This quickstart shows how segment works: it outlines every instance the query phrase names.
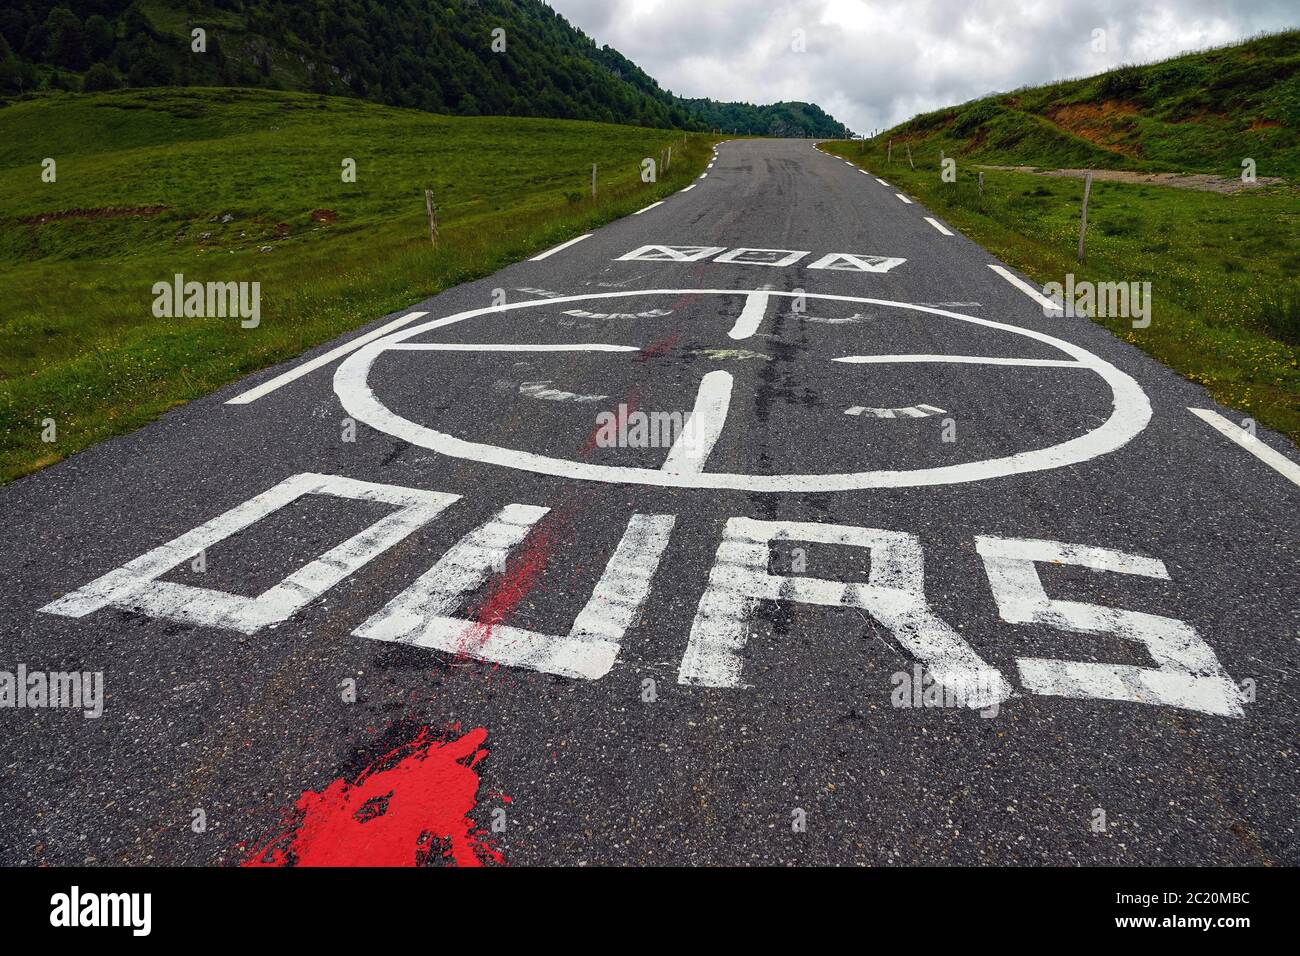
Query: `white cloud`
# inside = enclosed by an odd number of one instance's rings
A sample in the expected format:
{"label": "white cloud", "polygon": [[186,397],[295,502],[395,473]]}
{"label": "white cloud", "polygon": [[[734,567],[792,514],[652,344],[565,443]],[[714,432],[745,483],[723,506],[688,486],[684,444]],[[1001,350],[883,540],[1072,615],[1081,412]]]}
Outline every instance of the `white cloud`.
{"label": "white cloud", "polygon": [[[1124,62],[1144,62],[1297,25],[1295,0],[891,0],[548,0],[550,5],[599,43],[613,46],[677,94],[764,103],[783,100],[813,101],[857,131],[888,127],[914,114],[998,91],[1099,72]],[[793,31],[805,31],[806,53],[792,50]],[[1094,30],[1105,30],[1106,50],[1093,51]]]}

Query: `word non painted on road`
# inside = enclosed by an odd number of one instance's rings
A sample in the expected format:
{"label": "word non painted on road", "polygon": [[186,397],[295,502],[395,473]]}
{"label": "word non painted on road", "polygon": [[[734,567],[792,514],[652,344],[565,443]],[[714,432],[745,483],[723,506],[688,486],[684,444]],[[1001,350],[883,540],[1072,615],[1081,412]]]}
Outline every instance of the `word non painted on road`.
{"label": "word non painted on road", "polygon": [[[695,263],[710,259],[717,264],[760,266],[783,268],[794,266],[810,255],[810,251],[757,248],[733,248],[706,246],[679,246],[650,244],[641,246],[613,261],[639,261],[681,263]],[[811,270],[820,270],[885,273],[906,262],[903,258],[883,256],[832,252],[821,256],[804,267]]]}
{"label": "word non painted on road", "polygon": [[[460,501],[457,495],[303,472],[44,606],[42,612],[79,618],[108,606],[175,621],[251,634],[283,621]],[[680,685],[741,689],[750,621],[764,601],[857,609],[880,623],[933,680],[968,708],[987,709],[1020,693],[929,605],[925,596],[922,542],[912,533],[837,524],[731,518],[727,521],[686,642],[678,676]],[[421,647],[488,662],[587,680],[601,679],[615,666],[625,634],[639,616],[677,520],[672,514],[633,514],[591,595],[567,634],[556,635],[500,624],[484,627],[458,614],[549,511],[544,507],[510,503],[451,547],[423,574],[353,632],[358,637]],[[1154,666],[1034,657],[1016,658],[1020,687],[1025,693],[1162,705],[1229,717],[1242,717],[1244,696],[1194,627],[1179,619],[1049,597],[1038,575],[1039,565],[1068,566],[1168,581],[1169,573],[1159,558],[1057,541],[978,535],[973,538],[1002,621],[1014,625],[1039,625],[1074,634],[1113,635],[1146,650]],[[387,504],[395,510],[254,597],[161,580],[170,570],[296,501],[306,494]],[[870,552],[868,581],[852,582],[770,573],[773,546],[782,542],[859,548]]]}

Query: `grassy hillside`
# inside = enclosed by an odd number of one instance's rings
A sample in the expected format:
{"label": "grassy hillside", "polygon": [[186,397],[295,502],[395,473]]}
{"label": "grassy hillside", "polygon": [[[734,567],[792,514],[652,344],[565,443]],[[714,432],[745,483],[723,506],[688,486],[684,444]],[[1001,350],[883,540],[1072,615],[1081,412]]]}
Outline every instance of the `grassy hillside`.
{"label": "grassy hillside", "polygon": [[[169,407],[459,282],[484,274],[685,186],[706,164],[712,138],[626,126],[534,119],[442,116],[341,98],[254,90],[161,89],[92,95],[53,94],[0,110],[0,424],[0,480],[9,479],[102,438],[137,426]],[[179,272],[197,281],[261,281],[260,327],[244,330],[236,319],[155,319],[151,286]],[[639,163],[673,144],[673,169],[655,185],[640,182]],[[441,244],[431,249],[422,191],[432,187],[440,214]],[[41,442],[41,421],[57,422],[57,443]],[[591,163],[600,166],[598,201],[589,199]],[[55,158],[57,181],[42,182],[42,159]],[[342,182],[342,160],[356,160],[356,183]]]}
{"label": "grassy hillside", "polygon": [[[1189,378],[1206,385],[1218,400],[1300,441],[1300,190],[1293,178],[1300,169],[1296,88],[1299,34],[1294,32],[1162,63],[1016,93],[918,117],[869,141],[827,143],[825,147],[903,188],[971,237],[1039,282],[1063,282],[1067,273],[1095,282],[1152,282],[1151,327],[1135,330],[1128,318],[1100,317],[1096,320]],[[1077,179],[979,168],[984,162],[1054,168],[1078,166],[1240,174],[1240,157],[1256,158],[1259,176],[1284,175],[1289,181],[1228,194],[1135,183],[1094,181],[1090,200],[1086,265],[1076,259],[1083,184]],[[1070,133],[1059,125],[1063,115],[1098,117],[1092,140]],[[957,160],[955,182],[941,181],[940,153]],[[1122,88],[1130,106],[1121,114],[1110,105]],[[911,148],[915,169],[906,161],[906,146]]]}
{"label": "grassy hillside", "polygon": [[1188,55],[1146,66],[1125,66],[1101,75],[997,95],[916,117],[878,136],[882,143],[892,137],[896,145],[925,143],[963,161],[992,164],[1103,168],[1240,175],[1243,158],[1256,159],[1258,176],[1300,177],[1300,31],[1290,31],[1219,49]]}
{"label": "grassy hillside", "polygon": [[[540,0],[187,0],[24,0],[0,9],[0,94],[47,89],[101,91],[122,86],[243,86],[353,96],[384,104],[461,115],[506,115],[580,119],[654,127],[702,130],[717,126],[760,134],[773,127],[798,129],[798,135],[840,135],[840,124],[807,103],[733,109],[730,123],[715,122],[714,110],[740,105],[680,100],[615,49],[597,44]],[[205,30],[205,50],[194,51],[192,30]]]}

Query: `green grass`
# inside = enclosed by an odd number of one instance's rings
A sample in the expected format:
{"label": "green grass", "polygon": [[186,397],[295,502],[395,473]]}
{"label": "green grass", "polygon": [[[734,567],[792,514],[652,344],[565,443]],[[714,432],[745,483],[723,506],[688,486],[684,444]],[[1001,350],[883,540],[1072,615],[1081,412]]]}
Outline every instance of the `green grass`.
{"label": "green grass", "polygon": [[[257,90],[190,88],[89,95],[53,94],[0,110],[0,481],[10,480],[115,434],[133,429],[171,407],[451,286],[483,275],[678,190],[705,167],[714,137],[660,130],[569,121],[494,117],[449,117],[344,99]],[[152,285],[179,272],[196,281],[261,281],[261,326],[244,330],[237,319],[157,319],[152,314]],[[165,205],[155,216],[24,221],[50,212]],[[639,163],[672,144],[672,170],[655,185],[640,182]],[[439,209],[440,245],[431,249],[422,195],[431,187]],[[340,175],[343,158],[356,160],[357,182],[345,184]],[[41,160],[57,161],[57,182],[41,182]],[[591,163],[599,164],[599,199],[589,199]],[[56,421],[58,441],[41,441],[46,418]],[[338,215],[328,226],[310,216],[323,208]]]}
{"label": "green grass", "polygon": [[1300,295],[1294,287],[1277,295],[1267,297],[1260,312],[1259,318],[1261,324],[1267,332],[1275,338],[1292,346],[1300,346]]}
{"label": "green grass", "polygon": [[1232,177],[1240,175],[1244,158],[1256,160],[1258,176],[1300,178],[1300,31],[1294,30],[1144,66],[1124,66],[1100,75],[1001,94],[917,116],[877,137],[883,142],[892,137],[898,153],[909,143],[914,151],[922,146],[968,162],[1060,168],[1079,167],[1203,173]]}
{"label": "green grass", "polygon": [[1231,195],[1155,186],[1094,181],[1090,200],[1086,266],[1078,264],[1076,256],[1083,184],[1080,180],[1002,171],[986,171],[984,193],[978,192],[977,171],[959,159],[956,183],[941,183],[938,146],[929,142],[912,147],[917,169],[912,171],[895,142],[894,163],[887,162],[886,137],[873,141],[828,143],[824,147],[902,188],[998,256],[1041,283],[1064,280],[1066,272],[1093,282],[1148,281],[1152,282],[1152,322],[1148,329],[1133,329],[1128,318],[1100,318],[1098,322],[1192,380],[1205,385],[1217,399],[1300,442],[1300,355],[1296,337],[1300,304],[1300,188],[1288,184]]}

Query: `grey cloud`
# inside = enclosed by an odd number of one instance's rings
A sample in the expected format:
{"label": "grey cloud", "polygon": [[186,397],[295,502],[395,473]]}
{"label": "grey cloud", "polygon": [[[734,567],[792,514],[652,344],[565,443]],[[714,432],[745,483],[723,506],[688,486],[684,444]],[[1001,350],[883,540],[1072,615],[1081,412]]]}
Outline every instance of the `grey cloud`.
{"label": "grey cloud", "polygon": [[[859,132],[889,126],[917,113],[998,91],[1099,72],[1123,62],[1144,62],[1297,25],[1294,0],[1093,0],[1084,3],[1067,0],[733,0],[550,0],[550,5],[598,42],[616,47],[676,94],[755,102],[798,100],[814,101]],[[1093,30],[1105,30],[1106,50],[1093,52]],[[804,32],[806,52],[792,49],[796,29]]]}

